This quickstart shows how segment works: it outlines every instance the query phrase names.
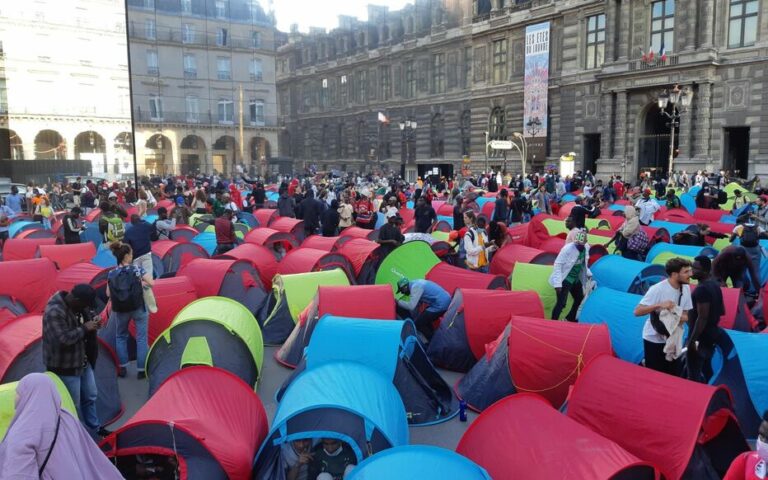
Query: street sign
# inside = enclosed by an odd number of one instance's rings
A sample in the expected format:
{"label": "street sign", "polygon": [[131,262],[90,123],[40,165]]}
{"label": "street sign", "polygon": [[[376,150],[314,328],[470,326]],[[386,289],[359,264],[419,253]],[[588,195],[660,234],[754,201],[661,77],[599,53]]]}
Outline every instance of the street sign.
{"label": "street sign", "polygon": [[509,150],[513,149],[513,142],[510,140],[492,140],[489,144],[491,149],[498,150]]}

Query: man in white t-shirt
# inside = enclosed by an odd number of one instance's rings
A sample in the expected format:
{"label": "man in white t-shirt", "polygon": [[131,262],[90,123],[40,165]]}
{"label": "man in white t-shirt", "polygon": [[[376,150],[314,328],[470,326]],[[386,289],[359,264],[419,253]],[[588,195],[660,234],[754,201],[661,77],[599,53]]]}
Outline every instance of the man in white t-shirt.
{"label": "man in white t-shirt", "polygon": [[655,213],[659,211],[660,207],[658,203],[655,199],[651,198],[651,190],[646,188],[643,192],[642,197],[636,202],[635,207],[639,209],[639,220],[642,225],[647,226],[652,222],[653,222]]}
{"label": "man in white t-shirt", "polygon": [[[685,323],[688,319],[688,311],[693,308],[689,283],[692,273],[692,265],[688,260],[680,258],[671,258],[664,267],[669,278],[651,287],[634,310],[634,315],[640,317],[648,315],[657,315],[663,310],[673,310],[679,305],[682,311],[681,322]],[[644,325],[642,334],[643,338],[646,367],[665,373],[676,375],[680,375],[678,359],[667,361],[664,352],[664,348],[668,335],[660,333],[654,327],[649,316]],[[661,322],[654,322],[659,326]]]}

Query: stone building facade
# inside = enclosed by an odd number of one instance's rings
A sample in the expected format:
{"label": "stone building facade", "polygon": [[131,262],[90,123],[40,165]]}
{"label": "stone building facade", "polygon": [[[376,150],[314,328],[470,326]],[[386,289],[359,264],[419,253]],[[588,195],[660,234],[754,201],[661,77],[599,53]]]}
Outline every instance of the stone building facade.
{"label": "stone building facade", "polygon": [[74,159],[91,161],[93,175],[106,176],[134,170],[130,147],[131,123],[124,7],[110,0],[40,0],[35,2],[4,2],[0,8],[0,159],[26,160],[47,159]]}
{"label": "stone building facade", "polygon": [[130,44],[133,117],[135,124],[137,161],[140,173],[150,173],[235,172],[235,165],[243,165],[251,174],[266,170],[270,158],[277,155],[277,112],[275,84],[275,19],[254,0],[128,0],[128,23]]}
{"label": "stone building facade", "polygon": [[[486,140],[515,139],[514,132],[529,136],[528,163],[538,169],[557,162],[561,155],[576,152],[576,167],[606,175],[621,174],[632,179],[643,171],[669,169],[670,123],[658,106],[657,97],[676,86],[693,93],[692,105],[681,114],[672,150],[674,170],[728,169],[742,177],[768,174],[768,97],[763,90],[768,73],[768,0],[416,0],[415,4],[394,12],[371,6],[367,23],[341,16],[339,27],[332,31],[290,32],[277,54],[277,85],[281,150],[297,170],[313,165],[320,169],[386,169],[407,171],[410,178],[438,169],[443,175],[467,166],[474,173],[492,168],[520,172],[521,154],[486,149]],[[547,129],[532,138],[523,120],[526,26],[550,21],[549,103]],[[389,119],[389,123],[377,122],[379,111]]]}

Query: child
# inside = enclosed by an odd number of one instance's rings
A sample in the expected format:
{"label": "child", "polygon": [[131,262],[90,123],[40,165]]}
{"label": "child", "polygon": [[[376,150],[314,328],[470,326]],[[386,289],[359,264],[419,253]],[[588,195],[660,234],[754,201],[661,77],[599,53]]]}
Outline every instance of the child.
{"label": "child", "polygon": [[46,197],[41,197],[41,200],[37,207],[39,213],[42,217],[43,228],[47,230],[51,230],[51,227],[53,215],[53,208],[51,207],[49,199]]}

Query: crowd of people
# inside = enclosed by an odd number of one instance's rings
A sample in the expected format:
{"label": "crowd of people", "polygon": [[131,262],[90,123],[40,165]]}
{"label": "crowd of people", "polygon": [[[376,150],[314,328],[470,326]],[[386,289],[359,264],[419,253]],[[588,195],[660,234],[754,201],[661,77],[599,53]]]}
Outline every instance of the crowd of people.
{"label": "crowd of people", "polygon": [[[510,241],[507,229],[531,220],[533,214],[554,214],[567,195],[575,195],[575,205],[566,219],[566,243],[556,258],[549,282],[557,296],[550,318],[560,319],[570,296],[573,300],[564,320],[578,322],[578,311],[592,284],[586,223],[618,200],[629,200],[623,210],[624,221],[611,242],[623,257],[643,261],[651,240],[641,226],[651,225],[663,201],[668,209],[683,208],[676,189],[700,188],[696,197],[697,208],[720,208],[728,199],[723,196],[728,172],[687,174],[679,171],[668,178],[646,175],[634,186],[617,175],[603,181],[588,171],[564,178],[555,171],[513,177],[505,172],[458,179],[431,176],[410,184],[397,177],[310,175],[275,179],[277,198],[270,201],[265,179],[227,178],[219,175],[145,178],[138,187],[132,181],[107,183],[78,178],[72,184],[29,187],[23,198],[15,187],[4,199],[0,208],[0,242],[8,239],[9,225],[15,217],[26,213],[50,230],[55,222],[54,207],[68,209],[60,222],[59,235],[63,242],[79,243],[87,225],[84,220],[92,209],[99,207],[98,230],[105,245],[113,252],[117,266],[107,274],[107,297],[112,301],[109,321],[117,325],[116,352],[119,360],[119,376],[127,376],[130,321],[135,325],[138,379],[145,379],[149,314],[157,309],[152,290],[154,275],[150,248],[153,241],[170,239],[171,232],[178,225],[188,224],[192,215],[208,215],[216,233],[216,254],[226,253],[240,242],[234,226],[240,212],[276,207],[280,216],[303,219],[305,235],[335,236],[353,226],[374,230],[380,212],[386,220],[376,239],[384,256],[409,240],[428,240],[439,218],[432,204],[436,199],[452,205],[453,229],[450,235],[456,265],[487,273],[493,254]],[[60,377],[72,397],[82,426],[61,408],[61,399],[46,376],[28,375],[20,384],[16,416],[0,448],[0,468],[18,472],[19,478],[120,478],[114,468],[83,435],[97,439],[109,434],[97,416],[97,394],[93,371],[101,322],[93,313],[98,293],[89,285],[77,285],[69,292],[58,292],[49,301],[43,316],[43,361],[47,369]],[[705,245],[710,238],[728,238],[733,242],[714,259],[700,255],[692,263],[676,257],[667,262],[667,279],[651,287],[634,310],[637,316],[649,316],[642,333],[646,367],[705,383],[712,376],[711,355],[721,333],[717,322],[725,311],[720,287],[729,282],[758,300],[761,278],[758,269],[763,254],[759,239],[768,238],[768,196],[762,196],[760,181],[756,176],[744,191],[736,191],[731,211],[739,217],[731,236],[713,233],[706,223],[672,237],[675,244]],[[283,445],[283,460],[287,479],[341,480],[357,461],[349,446],[335,438],[301,439]],[[433,335],[434,322],[446,312],[452,296],[434,281],[402,278],[397,286],[400,316],[413,318],[421,340],[428,344]],[[39,412],[60,412],[50,421],[40,413],[38,420],[55,426],[55,433],[46,429],[35,445],[17,440],[29,432]],[[73,467],[63,453],[51,453],[58,433],[88,461]],[[482,214],[478,198],[484,191],[496,193],[491,219]],[[403,233],[401,210],[411,202],[413,206],[414,232]],[[156,208],[157,220],[147,222],[146,215],[161,199],[175,206]],[[761,437],[757,455],[766,462],[765,436]],[[690,278],[699,283],[693,295],[689,286]],[[97,477],[77,476],[77,473],[98,472]],[[748,200],[747,192],[757,194],[756,200]],[[682,327],[687,324],[689,333],[685,339]],[[14,461],[23,456],[27,463]]]}

